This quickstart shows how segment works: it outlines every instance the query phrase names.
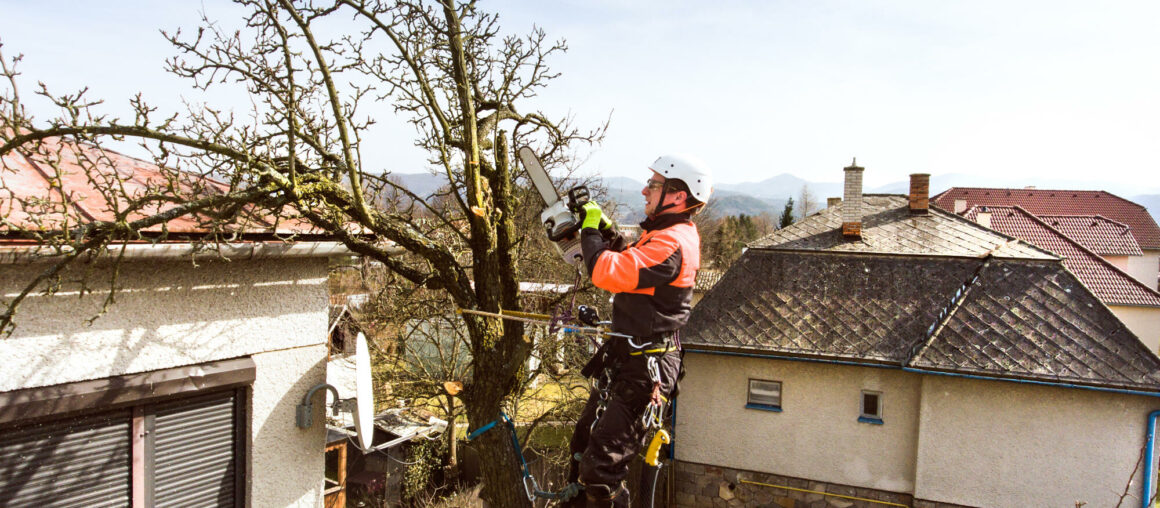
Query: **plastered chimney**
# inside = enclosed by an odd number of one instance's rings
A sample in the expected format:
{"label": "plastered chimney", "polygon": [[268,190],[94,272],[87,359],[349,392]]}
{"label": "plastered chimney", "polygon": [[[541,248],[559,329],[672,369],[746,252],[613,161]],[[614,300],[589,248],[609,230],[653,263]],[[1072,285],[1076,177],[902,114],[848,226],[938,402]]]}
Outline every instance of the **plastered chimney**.
{"label": "plastered chimney", "polygon": [[964,199],[955,199],[953,206],[953,212],[956,214],[960,214],[964,213],[967,209],[967,201]]}
{"label": "plastered chimney", "polygon": [[827,197],[827,208],[832,208],[840,205],[842,201],[842,197]]}
{"label": "plastered chimney", "polygon": [[929,183],[930,175],[922,173],[910,174],[909,210],[913,214],[925,214],[929,213]]}
{"label": "plastered chimney", "polygon": [[987,228],[991,228],[991,212],[985,207],[981,207],[976,216],[976,222],[982,226]]}
{"label": "plastered chimney", "polygon": [[864,168],[857,166],[855,158],[849,167],[844,168],[845,175],[844,184],[844,195],[842,203],[842,233],[846,238],[855,239],[861,238],[862,220],[862,180]]}

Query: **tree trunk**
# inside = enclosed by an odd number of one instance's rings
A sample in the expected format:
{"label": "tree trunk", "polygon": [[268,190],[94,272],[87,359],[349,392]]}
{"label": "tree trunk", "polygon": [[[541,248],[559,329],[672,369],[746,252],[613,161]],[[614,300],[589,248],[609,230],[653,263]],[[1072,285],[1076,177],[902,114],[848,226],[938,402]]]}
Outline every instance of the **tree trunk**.
{"label": "tree trunk", "polygon": [[[495,426],[478,437],[479,445],[480,467],[483,485],[480,497],[492,507],[530,507],[534,505],[528,499],[523,486],[523,477],[520,461],[514,450],[509,428],[500,420]],[[502,396],[489,386],[480,388],[474,395],[478,396],[468,408],[470,429],[477,429],[499,418]],[[491,403],[485,403],[484,399],[489,399]]]}

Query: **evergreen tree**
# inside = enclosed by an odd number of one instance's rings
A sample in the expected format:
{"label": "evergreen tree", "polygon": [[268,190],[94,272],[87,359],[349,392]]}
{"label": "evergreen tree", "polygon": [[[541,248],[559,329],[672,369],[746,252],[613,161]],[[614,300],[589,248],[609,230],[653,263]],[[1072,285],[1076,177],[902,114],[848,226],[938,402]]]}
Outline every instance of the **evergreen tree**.
{"label": "evergreen tree", "polygon": [[787,201],[782,213],[779,218],[778,228],[784,228],[790,225],[794,222],[794,217],[793,213],[794,207],[794,202],[791,196]]}

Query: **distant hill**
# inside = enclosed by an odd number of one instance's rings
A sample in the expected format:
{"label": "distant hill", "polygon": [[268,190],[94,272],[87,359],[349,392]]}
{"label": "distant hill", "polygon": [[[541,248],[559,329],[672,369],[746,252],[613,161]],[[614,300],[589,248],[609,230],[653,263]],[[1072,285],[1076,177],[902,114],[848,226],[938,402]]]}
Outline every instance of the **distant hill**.
{"label": "distant hill", "polygon": [[[787,173],[783,173],[761,181],[736,184],[720,184],[716,186],[711,211],[722,216],[744,214],[754,216],[766,214],[776,217],[781,213],[787,198],[798,199],[803,185],[807,185],[819,206],[825,206],[826,197],[841,197],[843,184],[832,182],[812,182]],[[1131,200],[1146,207],[1153,218],[1160,222],[1160,194],[1134,194],[1140,190],[1127,185],[1103,185],[1079,181],[1007,178],[1003,179],[987,178],[966,174],[953,173],[932,176],[930,190],[932,196],[951,187],[986,187],[1019,188],[1031,186],[1043,189],[1079,189],[1104,190]],[[602,182],[607,192],[607,196],[600,196],[607,211],[615,214],[617,221],[631,224],[643,220],[643,180],[624,177],[608,177]],[[420,196],[428,196],[446,183],[445,176],[426,173],[408,174],[396,173],[391,176]],[[905,194],[909,192],[909,181],[896,181],[888,184],[866,189],[866,193],[882,193]]]}
{"label": "distant hill", "polygon": [[808,185],[811,193],[818,202],[824,203],[827,197],[841,196],[843,186],[841,182],[812,182],[787,173],[783,173],[757,182],[745,182],[737,184],[720,183],[715,186],[717,191],[726,190],[733,191],[755,197],[760,198],[781,200],[783,204],[786,199],[792,197],[796,200],[800,194],[803,185]]}

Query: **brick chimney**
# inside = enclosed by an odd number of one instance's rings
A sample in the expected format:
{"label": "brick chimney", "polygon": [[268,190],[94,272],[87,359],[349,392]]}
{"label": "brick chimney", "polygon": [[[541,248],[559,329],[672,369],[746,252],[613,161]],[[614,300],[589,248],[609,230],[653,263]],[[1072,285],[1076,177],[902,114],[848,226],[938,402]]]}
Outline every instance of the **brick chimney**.
{"label": "brick chimney", "polygon": [[842,197],[827,197],[827,208],[832,208],[840,205],[842,201]]}
{"label": "brick chimney", "polygon": [[842,235],[849,239],[861,239],[862,219],[862,179],[864,168],[857,166],[855,157],[850,166],[844,168],[845,175],[844,184],[844,196],[841,209],[842,221]]}
{"label": "brick chimney", "polygon": [[923,173],[910,174],[909,210],[913,214],[925,214],[929,213],[929,183],[930,175]]}

